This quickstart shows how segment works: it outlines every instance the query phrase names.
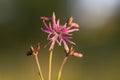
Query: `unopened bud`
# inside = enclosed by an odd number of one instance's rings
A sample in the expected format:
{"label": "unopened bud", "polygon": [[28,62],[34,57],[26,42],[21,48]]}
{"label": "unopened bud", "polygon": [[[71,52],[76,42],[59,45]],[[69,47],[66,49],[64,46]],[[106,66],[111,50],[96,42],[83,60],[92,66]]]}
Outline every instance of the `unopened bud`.
{"label": "unopened bud", "polygon": [[70,25],[73,21],[73,17],[70,17],[67,21],[67,25],[70,26]]}
{"label": "unopened bud", "polygon": [[79,25],[76,23],[71,23],[70,26],[74,28],[79,28]]}
{"label": "unopened bud", "polygon": [[79,53],[74,53],[73,56],[80,58],[84,57],[83,56],[83,54]]}

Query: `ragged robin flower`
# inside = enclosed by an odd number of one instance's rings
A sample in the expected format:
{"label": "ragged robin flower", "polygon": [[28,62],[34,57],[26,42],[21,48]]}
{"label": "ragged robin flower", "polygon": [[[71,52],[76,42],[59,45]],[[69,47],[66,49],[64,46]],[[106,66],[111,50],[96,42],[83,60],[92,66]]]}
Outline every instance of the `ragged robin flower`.
{"label": "ragged robin flower", "polygon": [[75,45],[75,43],[69,39],[73,38],[72,37],[72,32],[78,31],[79,25],[77,23],[73,23],[73,19],[71,16],[64,25],[62,25],[60,24],[60,20],[59,18],[56,22],[56,17],[54,11],[52,17],[52,18],[45,17],[41,17],[42,20],[45,27],[45,29],[42,28],[42,31],[46,33],[48,33],[48,38],[47,39],[49,40],[48,44],[52,43],[51,44],[49,50],[51,51],[54,47],[55,43],[59,43],[58,44],[60,47],[63,42],[64,46],[64,47],[66,51],[70,51],[69,50],[67,43],[69,43]]}

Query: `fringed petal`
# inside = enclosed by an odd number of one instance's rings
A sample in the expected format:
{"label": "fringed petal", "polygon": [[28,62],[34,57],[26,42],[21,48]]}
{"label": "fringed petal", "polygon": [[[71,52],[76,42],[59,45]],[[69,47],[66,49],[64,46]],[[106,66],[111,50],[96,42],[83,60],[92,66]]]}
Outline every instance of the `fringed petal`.
{"label": "fringed petal", "polygon": [[45,21],[43,19],[44,26],[48,29],[49,29],[49,28]]}
{"label": "fringed petal", "polygon": [[56,18],[55,13],[53,11],[52,21],[55,25],[56,24],[56,20],[55,22]]}
{"label": "fringed petal", "polygon": [[65,51],[68,53],[69,51],[69,49],[67,44],[64,40],[63,42]]}
{"label": "fringed petal", "polygon": [[79,31],[79,29],[70,29],[72,30],[68,30],[68,34],[69,33],[76,31]]}

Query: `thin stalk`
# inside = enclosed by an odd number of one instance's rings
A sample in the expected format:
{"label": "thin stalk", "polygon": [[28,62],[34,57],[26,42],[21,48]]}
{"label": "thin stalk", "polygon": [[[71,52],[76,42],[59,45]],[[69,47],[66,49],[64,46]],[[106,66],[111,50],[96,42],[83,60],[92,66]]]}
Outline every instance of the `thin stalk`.
{"label": "thin stalk", "polygon": [[51,74],[52,62],[52,57],[53,53],[51,49],[49,59],[49,69],[48,80],[51,80]]}
{"label": "thin stalk", "polygon": [[60,80],[62,71],[65,63],[66,63],[66,62],[68,58],[68,56],[65,56],[64,60],[63,61],[59,70],[58,76],[57,80]]}
{"label": "thin stalk", "polygon": [[37,54],[35,57],[35,59],[38,67],[40,78],[40,80],[44,80],[44,79],[41,69],[38,58]]}

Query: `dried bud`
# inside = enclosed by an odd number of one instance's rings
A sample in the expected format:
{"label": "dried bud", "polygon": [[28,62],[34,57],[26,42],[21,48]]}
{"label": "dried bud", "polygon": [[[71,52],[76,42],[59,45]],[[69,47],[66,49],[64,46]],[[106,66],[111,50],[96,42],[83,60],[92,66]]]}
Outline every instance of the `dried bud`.
{"label": "dried bud", "polygon": [[38,42],[36,49],[37,52],[40,51],[40,44]]}
{"label": "dried bud", "polygon": [[74,53],[74,50],[72,46],[69,50],[68,54],[71,55],[75,54]]}
{"label": "dried bud", "polygon": [[26,54],[27,56],[31,56],[33,53],[31,50],[31,48]]}
{"label": "dried bud", "polygon": [[67,25],[70,26],[73,21],[73,17],[70,17],[67,21]]}
{"label": "dried bud", "polygon": [[31,46],[29,51],[27,52],[27,56],[29,56],[33,54],[34,56],[38,55],[39,50],[40,52],[40,47],[39,42],[34,50],[34,48],[35,47]]}

